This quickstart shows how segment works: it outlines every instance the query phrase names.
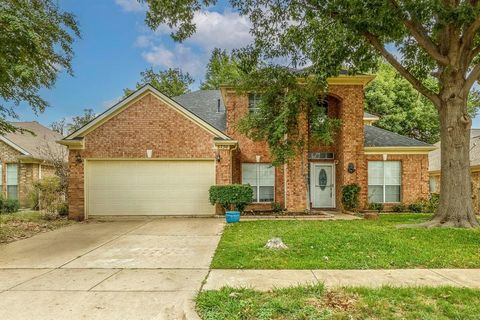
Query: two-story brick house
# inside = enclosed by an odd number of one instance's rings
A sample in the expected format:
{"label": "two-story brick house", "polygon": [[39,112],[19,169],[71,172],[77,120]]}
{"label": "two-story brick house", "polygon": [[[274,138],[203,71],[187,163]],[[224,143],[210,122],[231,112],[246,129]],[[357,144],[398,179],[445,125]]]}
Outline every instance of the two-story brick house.
{"label": "two-story brick house", "polygon": [[[342,76],[329,79],[327,102],[328,116],[341,119],[341,127],[335,135],[335,143],[328,146],[309,143],[309,148],[284,165],[273,167],[267,144],[263,142],[254,142],[238,132],[236,122],[249,112],[255,111],[257,95],[238,94],[233,88],[224,87],[219,90],[197,91],[170,99],[147,84],[60,142],[69,147],[70,179],[70,217],[77,219],[101,215],[210,215],[214,213],[214,209],[208,202],[208,188],[214,184],[249,183],[254,190],[254,209],[269,209],[274,201],[293,212],[318,209],[341,209],[341,189],[344,184],[357,183],[361,186],[361,206],[366,207],[369,202],[396,203],[409,203],[428,196],[428,152],[435,148],[431,145],[374,127],[375,116],[364,113],[364,88],[373,76]],[[308,135],[309,126],[306,117],[300,117],[300,127]]]}

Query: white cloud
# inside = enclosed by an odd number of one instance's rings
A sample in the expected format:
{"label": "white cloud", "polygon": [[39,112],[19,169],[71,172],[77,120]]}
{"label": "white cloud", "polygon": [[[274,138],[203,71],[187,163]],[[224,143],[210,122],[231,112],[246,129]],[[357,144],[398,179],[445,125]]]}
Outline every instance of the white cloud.
{"label": "white cloud", "polygon": [[145,6],[137,1],[138,0],[115,0],[115,3],[121,7],[125,12],[138,12],[143,11],[145,10]]}
{"label": "white cloud", "polygon": [[152,45],[151,37],[146,35],[141,35],[136,38],[135,45],[137,47],[143,48],[148,47]]}
{"label": "white cloud", "polygon": [[191,47],[182,44],[178,44],[172,49],[165,48],[163,45],[153,46],[150,50],[143,53],[143,56],[145,60],[155,66],[158,66],[166,68],[180,68],[182,71],[190,73],[193,77],[197,78],[203,76],[203,72],[208,59],[208,54],[194,52]]}
{"label": "white cloud", "polygon": [[[253,38],[249,32],[251,25],[247,18],[236,13],[232,12],[226,12],[222,13],[211,11],[196,12],[192,21],[196,26],[196,32],[184,42],[187,44],[195,44],[209,51],[216,47],[229,50],[242,47],[250,43]],[[162,25],[154,32],[158,35],[169,35],[172,30],[165,25]]]}
{"label": "white cloud", "polygon": [[167,68],[180,68],[184,71],[190,73],[193,77],[198,79],[202,78],[212,49],[218,47],[218,48],[230,50],[243,47],[250,43],[253,39],[249,32],[250,28],[250,24],[247,18],[241,16],[237,13],[229,12],[222,13],[210,11],[203,11],[195,14],[193,21],[197,28],[196,33],[182,43],[175,45],[171,48],[162,43],[170,34],[172,30],[167,25],[162,25],[154,32],[141,35],[136,38],[135,46],[145,48],[142,54],[143,58],[152,65]]}

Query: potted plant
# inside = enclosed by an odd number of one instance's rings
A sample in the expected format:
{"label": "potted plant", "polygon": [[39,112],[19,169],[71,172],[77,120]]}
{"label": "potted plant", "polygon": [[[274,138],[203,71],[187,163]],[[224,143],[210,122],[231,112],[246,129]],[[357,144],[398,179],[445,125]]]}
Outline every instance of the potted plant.
{"label": "potted plant", "polygon": [[217,204],[222,206],[226,212],[226,219],[227,223],[234,223],[240,221],[240,215],[243,211],[247,205],[251,203],[253,198],[253,191],[250,185],[233,184],[231,185],[219,185],[211,186],[209,192],[209,199],[211,204],[213,205]]}

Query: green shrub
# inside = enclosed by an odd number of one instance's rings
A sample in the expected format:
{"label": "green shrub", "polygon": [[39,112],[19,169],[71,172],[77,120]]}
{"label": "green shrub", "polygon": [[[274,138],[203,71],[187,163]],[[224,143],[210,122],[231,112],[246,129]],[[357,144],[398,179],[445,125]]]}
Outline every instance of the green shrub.
{"label": "green shrub", "polygon": [[64,195],[62,186],[60,178],[56,176],[49,176],[36,181],[33,184],[33,188],[32,192],[36,192],[38,194],[39,202],[39,209],[47,219],[53,219],[58,215],[59,207],[64,201]]}
{"label": "green shrub", "polygon": [[434,213],[437,211],[439,204],[440,195],[437,193],[432,193],[424,209],[424,212],[429,213]]}
{"label": "green shrub", "polygon": [[39,201],[40,201],[39,197],[39,193],[37,189],[35,188],[31,188],[27,194],[27,199],[28,207],[33,210],[39,210]]}
{"label": "green shrub", "polygon": [[222,206],[225,210],[237,210],[243,212],[246,206],[252,202],[253,196],[253,191],[250,185],[233,184],[231,185],[219,185],[211,186],[209,192],[209,200],[211,204],[218,204]]}
{"label": "green shrub", "polygon": [[65,202],[61,202],[57,207],[57,211],[60,216],[67,216],[69,212],[68,204]]}
{"label": "green shrub", "polygon": [[370,203],[369,205],[369,209],[372,210],[379,211],[377,212],[382,212],[384,209],[384,204],[382,203]]}
{"label": "green shrub", "polygon": [[279,213],[283,212],[284,209],[281,204],[277,202],[273,202],[272,205],[272,211],[275,213]]}
{"label": "green shrub", "polygon": [[408,211],[416,213],[420,213],[423,212],[424,204],[419,200],[418,202],[412,203],[408,205]]}
{"label": "green shrub", "polygon": [[392,207],[392,211],[398,213],[405,212],[406,210],[406,205],[401,203],[399,204],[397,204]]}
{"label": "green shrub", "polygon": [[0,213],[4,214],[8,214],[18,212],[20,206],[18,200],[12,199],[4,199],[2,196],[0,199]]}
{"label": "green shrub", "polygon": [[342,203],[344,208],[348,210],[355,210],[358,208],[359,204],[359,194],[361,189],[359,185],[355,183],[343,186],[342,191]]}

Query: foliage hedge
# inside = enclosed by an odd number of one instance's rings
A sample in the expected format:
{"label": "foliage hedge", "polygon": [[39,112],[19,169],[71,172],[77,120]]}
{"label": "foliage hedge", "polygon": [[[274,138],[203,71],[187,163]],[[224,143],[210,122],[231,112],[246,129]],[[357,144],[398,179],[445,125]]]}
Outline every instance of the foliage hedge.
{"label": "foliage hedge", "polygon": [[241,212],[245,209],[246,206],[252,202],[253,196],[253,191],[250,185],[234,184],[229,185],[215,185],[210,187],[209,194],[209,200],[211,204],[218,204],[222,206],[225,210],[237,210]]}
{"label": "foliage hedge", "polygon": [[0,213],[5,214],[14,213],[18,211],[20,206],[18,200],[10,199],[6,199],[2,197],[0,197]]}
{"label": "foliage hedge", "polygon": [[354,210],[358,208],[359,206],[359,194],[361,189],[359,185],[355,183],[347,185],[345,185],[342,189],[342,203],[344,208],[348,210]]}

